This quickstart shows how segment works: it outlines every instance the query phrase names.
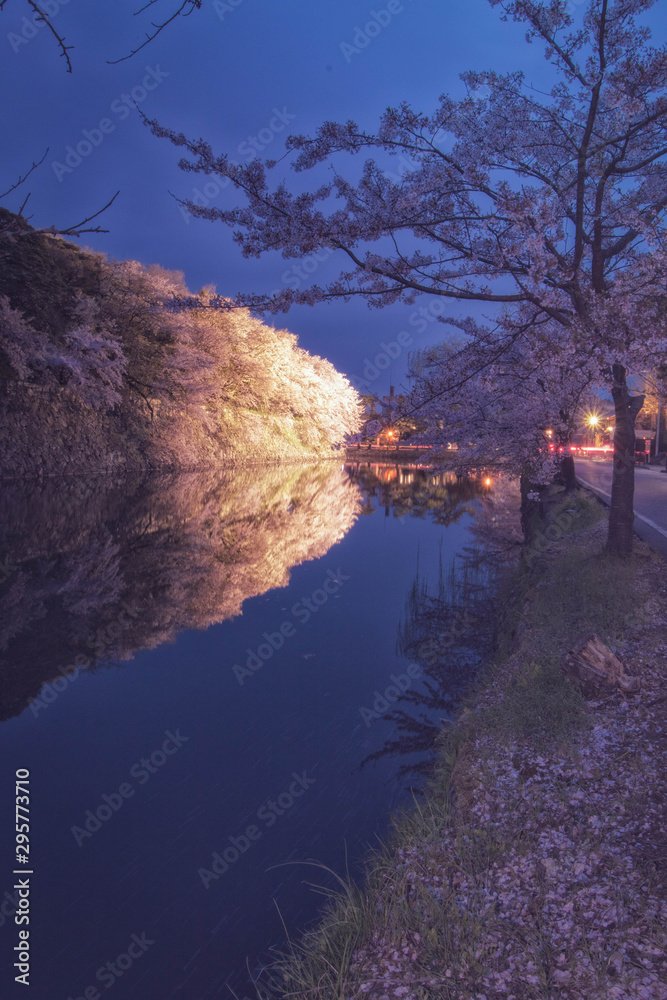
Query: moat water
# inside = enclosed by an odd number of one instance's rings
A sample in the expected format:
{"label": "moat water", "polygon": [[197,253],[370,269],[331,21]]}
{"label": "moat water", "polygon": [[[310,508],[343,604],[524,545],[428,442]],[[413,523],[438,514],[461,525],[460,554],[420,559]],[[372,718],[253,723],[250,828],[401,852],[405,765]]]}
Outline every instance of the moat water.
{"label": "moat water", "polygon": [[[365,854],[388,832],[390,813],[408,803],[421,784],[433,734],[455,707],[483,651],[483,630],[459,584],[484,575],[470,566],[469,550],[485,496],[480,482],[402,466],[325,465],[110,481],[103,477],[7,485],[2,491],[0,727],[6,817],[16,769],[30,770],[31,997],[60,1000],[111,995],[118,1000],[255,996],[250,984],[272,952],[315,921],[323,901],[312,885],[333,886],[331,871],[358,877]],[[0,927],[5,980],[13,980],[11,950],[16,942],[12,816],[3,839]],[[435,655],[434,646],[450,622],[449,638]]]}

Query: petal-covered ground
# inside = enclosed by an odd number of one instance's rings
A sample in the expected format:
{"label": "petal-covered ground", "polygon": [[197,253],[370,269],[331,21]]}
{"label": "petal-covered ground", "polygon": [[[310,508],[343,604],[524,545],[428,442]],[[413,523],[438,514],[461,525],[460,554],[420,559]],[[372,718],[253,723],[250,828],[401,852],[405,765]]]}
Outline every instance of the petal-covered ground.
{"label": "petal-covered ground", "polygon": [[[365,889],[347,888],[318,931],[311,933],[281,968],[284,997],[383,1000],[667,1000],[667,808],[664,784],[667,764],[667,592],[664,562],[640,541],[630,562],[613,561],[603,555],[606,521],[597,503],[583,496],[555,498],[550,520],[566,527],[551,533],[527,569],[510,574],[501,608],[498,652],[474,700],[441,738],[438,770],[430,793],[398,824],[394,843],[370,862]],[[559,670],[560,658],[580,635],[595,631],[642,681],[638,695],[613,694],[586,702]]]}
{"label": "petal-covered ground", "polygon": [[[627,583],[635,596],[635,625],[626,629],[615,650],[643,683],[639,696],[616,695],[586,705],[582,724],[564,739],[510,739],[506,730],[471,723],[471,737],[461,745],[453,772],[454,806],[450,819],[426,838],[399,847],[395,854],[395,884],[387,889],[386,904],[396,901],[396,887],[402,886],[401,910],[423,918],[422,932],[408,931],[401,940],[388,928],[375,932],[370,943],[358,950],[352,967],[353,997],[422,999],[434,997],[488,1000],[559,997],[565,1000],[660,1000],[667,999],[667,811],[664,782],[667,771],[667,646],[666,642],[667,604],[664,564],[641,548]],[[477,709],[486,715],[504,698],[517,698],[541,669],[530,622],[529,599],[515,650],[478,701]],[[594,550],[603,540],[599,526],[578,542]],[[550,567],[540,586],[550,588]]]}

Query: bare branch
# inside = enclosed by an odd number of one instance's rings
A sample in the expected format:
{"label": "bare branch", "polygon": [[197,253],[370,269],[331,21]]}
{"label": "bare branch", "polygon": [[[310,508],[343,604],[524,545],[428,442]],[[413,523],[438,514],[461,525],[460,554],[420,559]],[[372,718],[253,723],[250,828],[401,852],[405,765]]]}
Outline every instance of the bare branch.
{"label": "bare branch", "polygon": [[[116,64],[129,59],[140,51],[152,41],[172,22],[179,16],[187,16],[192,13],[195,9],[200,9],[202,4],[202,0],[182,0],[180,6],[172,15],[162,22],[152,22],[152,25],[155,30],[151,33],[147,33],[145,39],[140,45],[133,49],[126,55],[115,60],[107,60],[107,64]],[[149,0],[145,5],[135,12],[135,16],[141,13],[158,0]]]}
{"label": "bare branch", "polygon": [[65,229],[55,231],[59,235],[79,236],[85,233],[98,233],[109,232],[105,229],[102,229],[98,226],[90,228],[83,228],[88,223],[102,215],[114,202],[121,191],[117,190],[110,200],[99,210],[76,224]]}
{"label": "bare branch", "polygon": [[49,18],[34,0],[28,0],[29,5],[38,16],[38,20],[42,21],[50,31],[55,38],[60,49],[60,55],[66,60],[68,74],[72,72],[72,65],[68,52],[74,47],[65,45],[65,40],[54,27]]}
{"label": "bare branch", "polygon": [[101,208],[96,212],[75,224],[64,228],[57,228],[56,226],[33,228],[27,225],[27,221],[22,213],[29,196],[26,197],[16,218],[22,221],[24,226],[10,223],[0,227],[0,236],[13,240],[18,237],[44,234],[56,236],[65,236],[78,237],[85,233],[104,233],[110,231],[99,226],[90,227],[86,224],[97,218],[111,206],[120,192],[118,190],[111,199]]}
{"label": "bare branch", "polygon": [[[0,194],[0,199],[5,198],[25,182],[25,181],[35,169],[41,165],[44,161],[49,152],[49,147],[47,147],[42,157],[39,161],[34,161],[28,171],[23,176],[19,176],[18,180],[8,189],[4,193]],[[2,6],[0,3],[0,10]]]}

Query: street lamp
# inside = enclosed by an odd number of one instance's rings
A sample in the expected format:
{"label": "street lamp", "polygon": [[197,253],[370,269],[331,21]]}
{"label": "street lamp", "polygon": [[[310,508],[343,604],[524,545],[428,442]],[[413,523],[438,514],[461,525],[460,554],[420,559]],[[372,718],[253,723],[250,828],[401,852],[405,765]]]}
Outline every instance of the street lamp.
{"label": "street lamp", "polygon": [[595,431],[599,424],[599,419],[598,414],[592,413],[587,416],[587,421],[592,433],[592,444],[595,445]]}

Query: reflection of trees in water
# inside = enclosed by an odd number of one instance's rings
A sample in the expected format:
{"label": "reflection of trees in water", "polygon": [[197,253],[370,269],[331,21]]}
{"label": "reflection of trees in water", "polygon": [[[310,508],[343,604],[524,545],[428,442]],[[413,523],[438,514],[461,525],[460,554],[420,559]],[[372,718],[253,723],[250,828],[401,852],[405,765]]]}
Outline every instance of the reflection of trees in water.
{"label": "reflection of trees in water", "polygon": [[384,507],[387,517],[392,509],[394,517],[412,516],[422,518],[428,517],[436,523],[448,526],[458,521],[463,514],[471,511],[473,502],[483,493],[481,480],[473,476],[459,476],[455,472],[379,463],[348,462],[346,467],[350,476],[360,487],[365,497],[365,508],[372,510],[373,497],[379,507]]}
{"label": "reflection of trees in water", "polygon": [[481,502],[475,506],[474,515],[468,530],[474,539],[476,545],[484,549],[489,560],[493,560],[496,569],[517,560],[524,540],[520,517],[520,496],[517,481],[502,475],[494,478],[491,490],[487,492]]}
{"label": "reflection of trees in water", "polygon": [[383,718],[395,726],[396,735],[386,741],[382,749],[367,757],[368,761],[387,755],[427,755],[416,762],[401,765],[400,775],[411,772],[428,773],[435,740],[441,728],[443,716],[451,715],[474,677],[477,668],[492,648],[494,631],[494,604],[490,570],[480,550],[468,549],[456,556],[448,573],[443,572],[442,564],[435,589],[418,571],[407,599],[405,617],[399,627],[397,651],[422,667],[423,673],[417,688],[411,688],[401,696],[401,705],[386,714]]}
{"label": "reflection of trees in water", "polygon": [[443,723],[443,716],[451,718],[474,678],[479,667],[493,651],[497,619],[497,587],[499,576],[514,553],[519,539],[516,492],[512,484],[498,484],[493,494],[485,496],[473,509],[474,519],[471,531],[477,542],[456,555],[447,573],[443,571],[441,554],[437,585],[433,588],[418,570],[407,599],[405,617],[398,629],[397,651],[423,667],[423,676],[418,689],[410,689],[401,696],[401,704],[383,717],[395,726],[396,736],[385,741],[383,748],[368,757],[364,763],[388,755],[406,756],[420,754],[422,759],[401,765],[399,774],[415,773],[428,774],[434,761],[434,743]]}
{"label": "reflection of trees in water", "polygon": [[0,592],[0,718],[18,714],[46,681],[53,680],[77,655],[91,657],[90,670],[109,660],[129,660],[136,651],[170,641],[184,628],[203,628],[240,613],[245,599],[288,584],[290,567],[324,555],[352,526],[360,508],[360,492],[335,463],[316,465],[246,469],[230,473],[164,474],[134,479],[76,478],[4,485],[0,499],[0,551],[14,568]]}

